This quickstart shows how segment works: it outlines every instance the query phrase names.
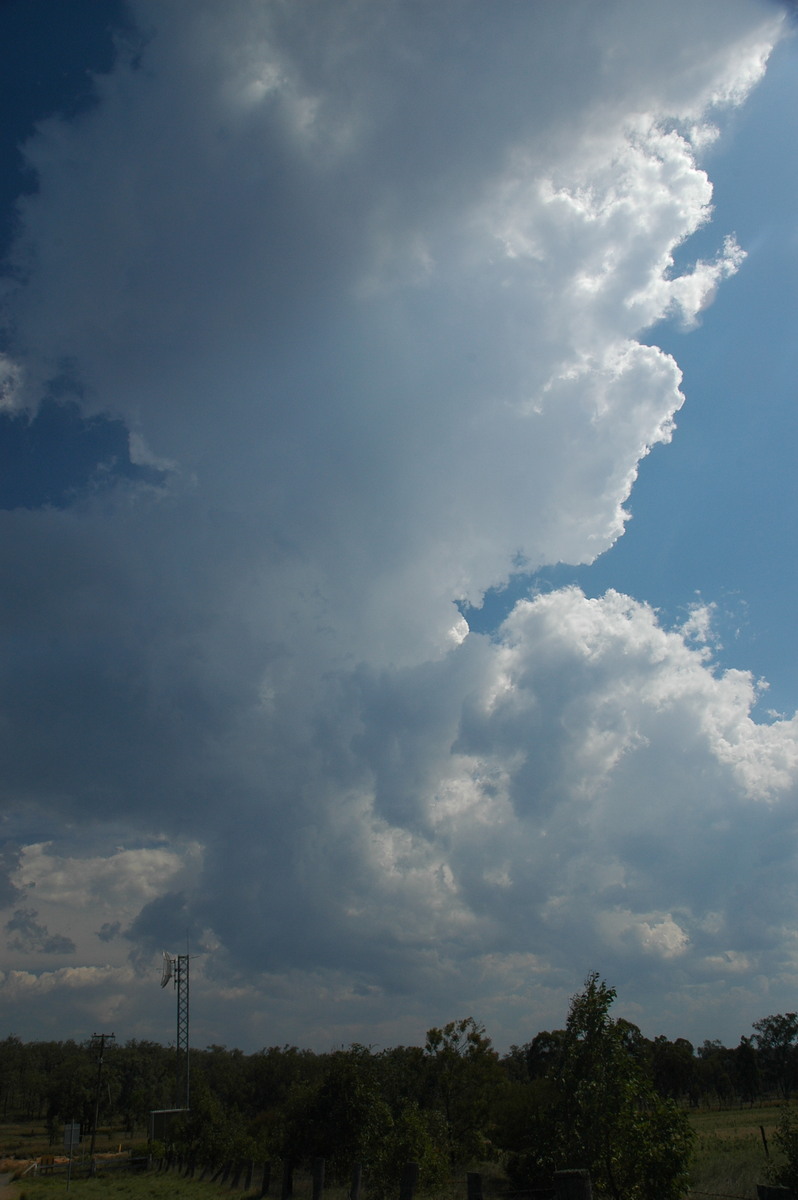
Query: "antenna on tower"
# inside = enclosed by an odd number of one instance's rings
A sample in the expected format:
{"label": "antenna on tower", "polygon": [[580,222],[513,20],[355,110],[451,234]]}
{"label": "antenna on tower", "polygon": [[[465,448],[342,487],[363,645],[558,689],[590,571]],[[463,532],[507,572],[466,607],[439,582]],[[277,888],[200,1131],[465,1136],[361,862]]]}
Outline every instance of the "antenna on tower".
{"label": "antenna on tower", "polygon": [[164,989],[173,978],[177,1002],[176,1073],[176,1097],[178,1106],[184,1104],[185,1109],[189,1109],[190,1093],[189,1033],[189,954],[171,956],[163,950],[163,964],[160,985]]}
{"label": "antenna on tower", "polygon": [[163,951],[163,966],[160,987],[165,988],[171,979],[173,974],[173,966],[172,959],[166,951]]}

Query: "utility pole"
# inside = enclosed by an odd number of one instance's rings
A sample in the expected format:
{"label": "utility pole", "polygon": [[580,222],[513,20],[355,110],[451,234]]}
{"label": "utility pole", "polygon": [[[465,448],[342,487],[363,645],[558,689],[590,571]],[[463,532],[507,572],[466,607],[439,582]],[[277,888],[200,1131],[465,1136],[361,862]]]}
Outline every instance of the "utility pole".
{"label": "utility pole", "polygon": [[106,1042],[111,1042],[115,1040],[115,1034],[93,1034],[91,1040],[91,1048],[98,1050],[94,1116],[89,1155],[93,1163],[98,1122],[102,1070],[104,1062],[104,1054]]}

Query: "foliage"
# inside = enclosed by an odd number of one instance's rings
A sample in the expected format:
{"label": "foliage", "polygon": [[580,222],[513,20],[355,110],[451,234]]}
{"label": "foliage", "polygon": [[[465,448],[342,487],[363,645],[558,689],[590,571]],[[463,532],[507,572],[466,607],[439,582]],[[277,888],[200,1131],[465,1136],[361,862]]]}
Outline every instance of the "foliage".
{"label": "foliage", "polygon": [[448,1023],[443,1029],[433,1028],[427,1032],[425,1051],[434,1105],[442,1115],[445,1124],[447,1147],[451,1164],[489,1159],[493,1151],[488,1134],[492,1108],[506,1081],[498,1057],[482,1025],[469,1017]]}
{"label": "foliage", "polygon": [[258,1148],[244,1130],[239,1116],[235,1111],[226,1109],[210,1088],[203,1076],[196,1077],[192,1089],[191,1111],[176,1122],[172,1130],[174,1148],[180,1153],[199,1162],[215,1164],[231,1161],[239,1162],[255,1156]]}
{"label": "foliage", "polygon": [[770,1173],[773,1182],[798,1192],[798,1111],[785,1105],[781,1111],[779,1124],[772,1137],[781,1155],[781,1160],[773,1164]]}
{"label": "foliage", "polygon": [[421,1108],[429,1108],[433,1100],[434,1083],[429,1074],[427,1058],[423,1046],[399,1046],[383,1050],[378,1057],[378,1069],[382,1095],[394,1115],[398,1114],[407,1103],[414,1102]]}
{"label": "foliage", "polygon": [[326,1074],[321,1083],[297,1089],[289,1101],[282,1153],[291,1162],[316,1157],[325,1158],[331,1180],[345,1182],[356,1162],[369,1166],[376,1160],[379,1146],[391,1127],[391,1112],[380,1096],[373,1057],[367,1048],[355,1045],[347,1051],[339,1051],[329,1056]]}
{"label": "foliage", "polygon": [[785,1014],[775,1014],[754,1022],[753,1027],[757,1030],[756,1039],[764,1067],[784,1098],[788,1100],[798,1074],[798,1051],[795,1046],[798,1039],[798,1014],[790,1012]]}
{"label": "foliage", "polygon": [[116,1109],[121,1114],[125,1127],[132,1133],[136,1126],[145,1126],[149,1112],[155,1105],[154,1098],[168,1095],[173,1079],[172,1063],[167,1062],[163,1047],[153,1042],[132,1040],[122,1049],[114,1047],[109,1050],[110,1076],[116,1080]]}
{"label": "foliage", "polygon": [[646,1070],[637,1028],[611,1018],[608,1012],[617,994],[594,973],[587,978],[584,991],[573,998],[560,1050],[550,1065],[548,1103],[534,1114],[528,1150],[515,1158],[516,1184],[522,1171],[528,1173],[527,1186],[545,1183],[555,1169],[580,1167],[590,1170],[595,1196],[624,1200],[676,1200],[684,1191],[693,1136],[686,1117],[671,1101],[663,1100],[656,1092]]}
{"label": "foliage", "polygon": [[734,1054],[734,1072],[738,1094],[741,1099],[752,1105],[761,1091],[762,1081],[757,1052],[752,1039],[743,1036]]}
{"label": "foliage", "polygon": [[368,1192],[379,1200],[395,1194],[403,1166],[409,1162],[417,1162],[419,1169],[418,1187],[425,1194],[435,1194],[442,1189],[449,1175],[449,1163],[444,1150],[446,1131],[439,1113],[421,1110],[415,1101],[410,1101],[392,1122],[380,1141],[368,1178]]}
{"label": "foliage", "polygon": [[694,1088],[695,1070],[695,1058],[692,1044],[684,1038],[677,1038],[673,1043],[663,1036],[657,1036],[651,1045],[652,1082],[661,1096],[677,1100],[684,1095],[691,1094]]}

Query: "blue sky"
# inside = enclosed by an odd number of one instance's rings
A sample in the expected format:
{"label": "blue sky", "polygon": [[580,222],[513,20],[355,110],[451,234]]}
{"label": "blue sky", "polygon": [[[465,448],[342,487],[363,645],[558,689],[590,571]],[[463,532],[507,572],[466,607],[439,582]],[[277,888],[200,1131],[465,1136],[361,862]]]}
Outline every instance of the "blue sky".
{"label": "blue sky", "polygon": [[[693,336],[662,339],[682,365],[689,402],[682,411],[667,487],[671,507],[678,505],[679,523],[673,534],[665,572],[731,611],[723,633],[725,664],[745,666],[770,682],[765,704],[790,713],[796,709],[796,631],[789,598],[795,583],[795,560],[789,549],[796,524],[796,490],[791,479],[791,450],[796,440],[796,350],[792,332],[796,308],[796,260],[795,201],[798,194],[798,165],[793,149],[795,103],[798,72],[795,40],[786,40],[776,52],[764,79],[706,162],[715,186],[715,228],[734,230],[749,254],[742,272],[717,297]],[[643,475],[640,490],[641,516],[650,493]],[[698,530],[690,536],[693,518]]]}
{"label": "blue sky", "polygon": [[1,616],[0,1023],[24,1037],[76,1036],[110,1022],[119,1037],[170,1037],[173,1017],[157,987],[162,949],[195,948],[193,1027],[199,1043],[329,1045],[420,1041],[429,1026],[472,1013],[503,1047],[558,1024],[588,971],[601,971],[645,1033],[736,1041],[761,1016],[790,1007],[797,979],[798,735],[793,595],[796,180],[794,145],[798,52],[787,8],[764,0],[509,3],[487,24],[481,3],[342,5],[159,0],[102,5],[36,0],[0,8],[6,71],[0,233],[4,247],[0,435]]}
{"label": "blue sky", "polygon": [[707,152],[705,163],[714,187],[714,219],[679,248],[677,264],[713,254],[725,232],[734,232],[748,255],[741,272],[721,289],[694,329],[666,321],[651,331],[651,340],[673,354],[684,373],[685,404],[678,414],[675,439],[643,460],[628,508],[633,518],[621,539],[590,566],[546,568],[531,578],[522,576],[487,602],[484,614],[473,614],[473,624],[490,628],[512,599],[535,587],[545,588],[575,581],[592,596],[612,587],[653,604],[668,624],[682,624],[690,606],[701,601],[715,605],[716,657],[719,666],[746,668],[769,683],[758,708],[792,713],[798,704],[795,663],[798,659],[798,629],[794,618],[795,558],[791,551],[798,499],[792,467],[796,437],[796,317],[798,159],[794,151],[798,80],[798,50],[794,39],[785,39],[774,52],[765,77],[742,108],[726,116],[718,142]]}

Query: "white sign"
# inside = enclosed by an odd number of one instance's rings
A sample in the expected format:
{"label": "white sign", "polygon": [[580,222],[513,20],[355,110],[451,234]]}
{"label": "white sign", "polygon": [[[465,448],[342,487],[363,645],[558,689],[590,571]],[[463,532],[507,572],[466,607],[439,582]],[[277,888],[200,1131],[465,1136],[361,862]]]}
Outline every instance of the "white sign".
{"label": "white sign", "polygon": [[80,1144],[80,1123],[71,1123],[64,1126],[64,1147],[67,1152],[71,1152],[74,1147]]}

